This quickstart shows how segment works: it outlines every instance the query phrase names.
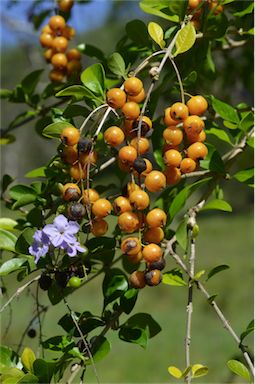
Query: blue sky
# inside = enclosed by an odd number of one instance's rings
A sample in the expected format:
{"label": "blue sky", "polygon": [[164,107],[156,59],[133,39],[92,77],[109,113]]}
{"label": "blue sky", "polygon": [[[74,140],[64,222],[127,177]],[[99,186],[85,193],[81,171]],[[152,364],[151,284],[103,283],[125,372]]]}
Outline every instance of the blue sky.
{"label": "blue sky", "polygon": [[[17,44],[20,37],[31,40],[32,38],[36,39],[33,30],[33,26],[27,20],[27,11],[34,2],[31,0],[18,0],[15,4],[10,7],[7,7],[11,0],[0,0],[0,15],[1,13],[0,23],[1,43],[4,47]],[[94,0],[86,4],[75,5],[72,10],[72,16],[69,22],[71,25],[75,25],[75,27],[78,32],[93,29],[101,25],[107,17],[111,4],[111,0]],[[54,1],[43,0],[42,4],[39,6],[43,9],[47,9],[52,8],[54,11]],[[81,17],[81,11],[85,18]]]}

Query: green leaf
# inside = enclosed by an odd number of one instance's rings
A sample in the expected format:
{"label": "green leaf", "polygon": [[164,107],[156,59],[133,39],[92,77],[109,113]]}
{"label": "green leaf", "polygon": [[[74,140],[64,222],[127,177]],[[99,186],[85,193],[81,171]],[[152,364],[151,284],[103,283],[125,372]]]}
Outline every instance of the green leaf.
{"label": "green leaf", "polygon": [[207,300],[210,305],[212,304],[212,303],[218,295],[216,294],[212,295],[207,299]]}
{"label": "green leaf", "polygon": [[213,40],[224,37],[226,33],[228,26],[228,19],[223,11],[222,13],[221,13],[215,16],[212,10],[211,9],[211,13],[207,19],[206,28],[205,32],[204,33],[204,37],[208,39]]}
{"label": "green leaf", "polygon": [[178,15],[179,17],[179,21],[182,21],[184,18],[187,8],[188,4],[188,0],[179,0],[177,1],[170,1],[168,6],[171,14],[174,15]]}
{"label": "green leaf", "polygon": [[175,216],[184,206],[189,196],[197,189],[208,182],[212,178],[210,177],[198,181],[185,187],[176,195],[171,204],[169,209],[170,219],[172,220]]}
{"label": "green leaf", "polygon": [[13,368],[4,368],[1,377],[1,382],[4,384],[14,384],[18,383],[21,378],[25,376],[24,372],[19,369],[15,367],[11,367]]}
{"label": "green leaf", "polygon": [[201,210],[201,211],[206,210],[219,210],[228,212],[232,212],[232,208],[231,205],[227,202],[223,200],[217,199],[216,199],[209,201]]}
{"label": "green leaf", "polygon": [[237,12],[236,11],[233,15],[237,17],[242,17],[253,12],[254,7],[254,3],[253,2],[249,4],[248,7],[241,11]]}
{"label": "green leaf", "polygon": [[33,194],[26,194],[16,201],[13,205],[13,209],[17,209],[17,208],[25,206],[32,203],[36,200],[37,196]]}
{"label": "green leaf", "polygon": [[88,44],[86,44],[82,43],[77,46],[77,49],[84,54],[90,57],[96,58],[100,60],[100,61],[104,61],[105,59],[103,51],[102,51],[98,48],[92,45]]}
{"label": "green leaf", "polygon": [[192,368],[193,367],[189,366],[187,367],[186,367],[182,373],[182,378],[185,378]]}
{"label": "green leaf", "polygon": [[107,272],[104,279],[102,289],[103,287],[103,291],[104,297],[106,302],[109,303],[122,295],[128,288],[128,282],[126,277],[120,269],[114,268]]}
{"label": "green leaf", "polygon": [[232,144],[231,140],[229,136],[224,130],[216,128],[211,128],[205,132],[207,133],[205,134],[212,135],[213,135],[217,137],[222,141],[226,142],[231,145],[233,145]]}
{"label": "green leaf", "polygon": [[13,143],[16,139],[17,138],[13,135],[11,134],[7,134],[1,137],[0,138],[0,145],[7,145]]}
{"label": "green leaf", "polygon": [[162,149],[157,149],[153,151],[154,155],[154,156],[157,163],[160,167],[162,169],[166,168],[165,167],[165,166],[162,154]]}
{"label": "green leaf", "polygon": [[235,123],[239,124],[239,119],[237,111],[233,107],[222,101],[212,96],[212,104],[213,108],[215,111],[217,113],[225,120]]}
{"label": "green leaf", "polygon": [[202,270],[197,272],[192,280],[197,281],[201,278],[199,277],[201,277],[205,274],[205,270]]}
{"label": "green leaf", "polygon": [[36,359],[33,364],[34,374],[37,376],[40,383],[50,383],[52,377],[54,373],[56,366],[56,362],[52,361],[48,361],[41,359]]}
{"label": "green leaf", "polygon": [[[97,362],[101,360],[109,353],[111,349],[111,345],[109,341],[103,336],[99,335],[100,336],[96,336],[91,339],[90,342],[92,345],[92,350],[91,350],[93,357],[93,361],[96,362]],[[92,364],[92,362],[90,359],[86,361],[86,364]]]}
{"label": "green leaf", "polygon": [[175,286],[185,286],[188,284],[183,280],[183,276],[181,271],[177,268],[175,268],[168,272],[163,273],[163,277],[162,282],[165,284]]}
{"label": "green leaf", "polygon": [[21,361],[23,365],[23,366],[27,372],[29,372],[33,373],[33,364],[36,359],[36,357],[32,349],[27,347],[25,347],[21,355]]}
{"label": "green leaf", "polygon": [[224,264],[223,265],[219,265],[215,267],[208,272],[207,279],[208,280],[213,276],[218,273],[222,271],[231,268],[228,265]]}
{"label": "green leaf", "polygon": [[15,246],[17,239],[17,237],[13,234],[6,230],[2,229],[0,229],[0,249],[9,251],[14,252],[15,252]]}
{"label": "green leaf", "polygon": [[2,194],[6,191],[9,186],[13,181],[14,180],[10,175],[6,174],[4,175],[3,176],[1,182],[1,186]]}
{"label": "green leaf", "polygon": [[90,112],[91,111],[87,108],[83,106],[76,104],[68,104],[66,108],[63,113],[63,117],[69,119],[78,116],[87,117]]}
{"label": "green leaf", "polygon": [[14,351],[10,348],[6,346],[1,345],[0,348],[0,373],[2,373],[4,368],[7,368],[16,367],[17,364],[19,360],[19,357],[15,351]]}
{"label": "green leaf", "polygon": [[254,114],[251,112],[248,113],[248,114],[243,117],[239,125],[241,129],[245,131],[246,132],[252,127],[254,126]]}
{"label": "green leaf", "polygon": [[179,54],[183,53],[189,50],[194,44],[196,40],[196,31],[194,27],[193,23],[190,22],[178,32],[178,34],[175,45],[176,45],[176,50],[173,56],[175,57]]}
{"label": "green leaf", "polygon": [[150,46],[150,42],[148,33],[147,28],[144,22],[136,19],[131,21],[126,24],[126,31],[127,35],[133,42],[139,46],[144,47]]}
{"label": "green leaf", "polygon": [[233,360],[229,360],[227,363],[228,368],[237,375],[243,378],[250,383],[251,383],[251,377],[249,372],[245,365],[240,362],[241,361]]}
{"label": "green leaf", "polygon": [[105,78],[105,74],[103,66],[99,63],[96,63],[86,68],[81,74],[81,80],[85,87],[87,88],[93,93],[98,96],[100,96],[104,97],[105,89],[105,84],[104,86]]}
{"label": "green leaf", "polygon": [[4,276],[16,271],[20,269],[20,267],[28,260],[25,258],[13,258],[3,263],[0,268],[0,276]]}
{"label": "green leaf", "polygon": [[126,76],[126,72],[125,63],[123,58],[118,52],[114,52],[108,59],[107,62],[108,68],[109,66],[110,71],[119,77],[121,77],[125,78]]}
{"label": "green leaf", "polygon": [[184,218],[179,225],[175,233],[178,244],[182,247],[183,250],[186,250],[187,246],[188,235],[187,232],[187,218]]}
{"label": "green leaf", "polygon": [[179,379],[182,377],[182,373],[181,370],[174,366],[169,366],[168,369],[169,374],[174,377],[174,378]]}
{"label": "green leaf", "polygon": [[38,378],[34,375],[30,373],[25,374],[17,383],[20,384],[27,384],[32,383],[30,384],[37,383],[38,383]]}
{"label": "green leaf", "polygon": [[247,144],[248,145],[252,148],[254,148],[254,138],[252,137],[250,138],[248,138],[246,142]]}
{"label": "green leaf", "polygon": [[138,290],[133,288],[129,289],[121,296],[120,301],[120,306],[123,311],[127,314],[129,314],[132,310],[134,307],[137,300],[138,294]]}
{"label": "green leaf", "polygon": [[54,336],[42,342],[42,344],[43,348],[48,349],[54,351],[65,351],[69,346],[74,344],[74,342],[70,337],[66,336]]}
{"label": "green leaf", "polygon": [[9,191],[10,197],[15,200],[19,200],[21,198],[25,195],[36,195],[36,194],[35,190],[31,187],[30,187],[26,185],[20,184],[12,187]]}
{"label": "green leaf", "polygon": [[26,94],[31,95],[34,91],[37,85],[44,70],[35,70],[28,75],[21,81],[21,85],[23,89]]}
{"label": "green leaf", "polygon": [[0,229],[4,229],[5,230],[10,231],[14,230],[15,226],[18,224],[17,221],[14,220],[9,218],[0,218]]}
{"label": "green leaf", "polygon": [[195,378],[201,377],[207,375],[209,370],[207,366],[204,366],[200,364],[193,364],[191,370],[192,368],[192,377]]}
{"label": "green leaf", "polygon": [[[179,22],[179,16],[177,15],[171,15],[169,12],[169,0],[157,1],[159,0],[142,0],[144,1],[140,1],[139,5],[141,9],[145,12],[162,18],[168,20],[175,22]],[[161,10],[164,9],[164,11]]]}
{"label": "green leaf", "polygon": [[[87,334],[96,328],[105,325],[105,322],[99,318],[94,316],[93,314],[87,311],[86,311],[81,314],[79,313],[75,313],[75,314],[79,319],[78,323],[81,330],[83,334]],[[58,323],[65,331],[69,333],[72,332],[75,337],[79,337],[79,333],[77,329],[76,329],[72,318],[70,314],[66,314],[60,319]]]}
{"label": "green leaf", "polygon": [[52,305],[55,305],[59,303],[63,298],[68,291],[70,292],[71,290],[71,288],[66,288],[64,289],[58,284],[54,281],[48,290],[48,297]]}
{"label": "green leaf", "polygon": [[34,232],[35,232],[33,228],[25,228],[18,238],[16,243],[15,250],[17,253],[24,254],[29,254],[28,248],[33,242],[33,238]]}
{"label": "green leaf", "polygon": [[45,127],[42,132],[42,135],[49,138],[55,138],[60,139],[61,134],[64,128],[71,127],[73,127],[72,123],[61,121],[59,122],[53,123]]}
{"label": "green leaf", "polygon": [[242,170],[236,173],[233,177],[240,182],[246,182],[250,180],[251,179],[253,179],[254,175],[254,168],[249,168],[251,169]]}
{"label": "green leaf", "polygon": [[11,90],[5,89],[0,89],[0,99],[7,99],[11,96],[13,92]]}
{"label": "green leaf", "polygon": [[254,332],[254,320],[252,320],[248,325],[245,331],[243,332],[242,333],[240,337],[241,343],[245,337],[249,334],[253,332]]}
{"label": "green leaf", "polygon": [[162,27],[158,24],[154,22],[150,22],[148,25],[148,30],[149,34],[151,37],[160,47],[162,49],[164,48],[166,44],[164,40],[164,33]]}
{"label": "green leaf", "polygon": [[76,100],[82,100],[89,95],[85,87],[81,85],[72,85],[57,92],[55,96],[58,97],[72,97]]}
{"label": "green leaf", "polygon": [[30,178],[34,178],[43,177],[47,176],[45,174],[46,167],[44,166],[37,168],[32,170],[25,174],[25,177]]}
{"label": "green leaf", "polygon": [[225,165],[218,151],[216,150],[212,152],[211,157],[209,161],[209,169],[214,172],[216,172],[220,174],[225,175]]}
{"label": "green leaf", "polygon": [[186,76],[183,80],[183,84],[185,87],[189,87],[195,83],[197,79],[197,72],[195,71],[193,71],[189,73],[188,76]]}

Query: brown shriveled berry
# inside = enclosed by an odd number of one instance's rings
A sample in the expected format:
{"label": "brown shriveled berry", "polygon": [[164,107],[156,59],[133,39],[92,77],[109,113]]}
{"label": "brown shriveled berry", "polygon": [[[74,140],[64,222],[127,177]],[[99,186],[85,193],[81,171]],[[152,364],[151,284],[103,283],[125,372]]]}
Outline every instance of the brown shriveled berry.
{"label": "brown shriveled berry", "polygon": [[159,208],[155,208],[149,212],[148,213],[146,216],[146,221],[147,225],[151,228],[161,227],[165,225],[166,224],[167,216],[165,212],[161,209]]}
{"label": "brown shriveled berry", "polygon": [[121,128],[120,128],[116,126],[110,126],[104,133],[104,139],[108,145],[115,147],[118,146],[124,142],[125,136]]}
{"label": "brown shriveled berry", "polygon": [[111,108],[118,109],[123,107],[126,102],[126,95],[124,91],[122,89],[118,88],[113,88],[109,90],[108,91],[106,94],[107,102]]}
{"label": "brown shriveled berry", "polygon": [[94,203],[92,207],[92,212],[96,218],[102,218],[110,214],[112,207],[111,203],[106,199],[101,198],[94,202]]}
{"label": "brown shriveled berry", "polygon": [[61,52],[61,53],[65,52],[68,46],[68,41],[65,37],[61,36],[58,36],[54,38],[52,44],[52,48],[57,52]]}
{"label": "brown shriveled berry", "polygon": [[195,96],[193,96],[188,100],[187,105],[190,115],[196,115],[200,116],[204,114],[206,111],[208,107],[208,105],[207,101],[203,96],[197,95]]}
{"label": "brown shriveled berry", "polygon": [[127,145],[127,146],[122,147],[119,151],[118,155],[120,160],[124,163],[133,164],[133,163],[137,157],[137,153],[136,149],[132,146],[131,145]]}
{"label": "brown shriveled berry", "polygon": [[129,197],[130,203],[138,210],[142,210],[146,209],[149,205],[150,203],[150,199],[148,195],[145,191],[139,190],[131,193]]}
{"label": "brown shriveled berry", "polygon": [[171,118],[178,121],[184,120],[188,117],[189,113],[188,108],[185,104],[178,102],[176,103],[175,103],[171,106],[170,113]]}
{"label": "brown shriveled berry", "polygon": [[55,69],[51,70],[49,74],[49,78],[52,82],[57,83],[59,83],[63,81],[65,77],[65,75],[64,71],[58,69]]}
{"label": "brown shriveled berry", "polygon": [[151,286],[157,286],[162,280],[162,275],[160,271],[161,270],[155,269],[153,270],[151,270],[146,273],[145,274],[145,279],[146,285]]}
{"label": "brown shriveled berry", "polygon": [[149,263],[154,262],[160,260],[161,257],[163,253],[162,249],[156,244],[152,243],[150,243],[143,248],[142,253],[144,260]]}
{"label": "brown shriveled berry", "polygon": [[139,220],[138,215],[132,212],[125,212],[121,214],[118,219],[118,224],[121,230],[128,233],[131,233],[135,231],[139,228]]}
{"label": "brown shriveled berry", "polygon": [[175,167],[167,167],[164,172],[164,173],[166,177],[166,181],[167,185],[174,185],[178,183],[181,179],[181,172],[179,168]]}
{"label": "brown shriveled berry", "polygon": [[146,284],[145,283],[145,279],[144,275],[145,275],[143,271],[135,271],[130,275],[129,279],[129,283],[131,287],[139,289],[144,288]]}
{"label": "brown shriveled berry", "polygon": [[197,166],[196,162],[193,159],[189,158],[184,158],[181,163],[180,165],[180,169],[183,174],[189,173],[195,171],[195,170]]}
{"label": "brown shriveled berry", "polygon": [[131,205],[129,201],[126,197],[120,196],[114,200],[114,201],[113,205],[115,213],[119,215],[120,214],[122,213],[131,211],[132,209]]}
{"label": "brown shriveled berry", "polygon": [[198,116],[194,115],[190,115],[192,116],[189,116],[184,120],[183,127],[187,135],[197,135],[203,130],[205,125],[204,124],[203,120]]}
{"label": "brown shriveled berry", "polygon": [[97,237],[102,236],[104,236],[108,229],[108,225],[106,221],[104,219],[101,219],[97,220],[93,220],[91,227],[91,231],[93,235]]}
{"label": "brown shriveled berry", "polygon": [[182,142],[183,138],[183,134],[182,130],[179,129],[174,126],[169,126],[171,127],[167,127],[163,132],[163,136],[166,143],[175,146],[177,146]]}
{"label": "brown shriveled berry", "polygon": [[86,168],[81,166],[80,164],[75,164],[70,167],[69,172],[70,176],[77,181],[86,179],[87,175]]}
{"label": "brown shriveled berry", "polygon": [[141,92],[143,88],[143,84],[141,80],[139,78],[135,77],[131,77],[126,80],[125,80],[124,84],[124,88],[126,93],[131,96],[136,96]]}
{"label": "brown shriveled berry", "polygon": [[182,157],[180,152],[176,150],[172,149],[171,149],[167,151],[166,151],[164,155],[164,161],[167,166],[178,167],[180,164],[182,160]]}
{"label": "brown shriveled berry", "polygon": [[54,31],[58,30],[62,31],[65,27],[66,23],[65,24],[65,20],[62,16],[58,15],[57,15],[50,17],[49,24],[50,28]]}
{"label": "brown shriveled berry", "polygon": [[68,164],[74,164],[78,159],[78,155],[77,148],[76,148],[72,146],[67,146],[65,147],[64,148],[62,154],[61,152],[61,157],[64,162]]}
{"label": "brown shriveled berry", "polygon": [[63,53],[55,53],[52,57],[51,62],[54,68],[66,68],[68,61],[65,54]]}
{"label": "brown shriveled berry", "polygon": [[80,137],[79,141],[77,145],[78,154],[79,153],[88,153],[92,148],[93,142],[91,138],[84,137]]}
{"label": "brown shriveled berry", "polygon": [[62,192],[63,198],[66,201],[75,201],[79,199],[81,195],[81,191],[77,184],[72,183],[68,183],[64,185],[63,188]]}
{"label": "brown shriveled berry", "polygon": [[90,189],[85,189],[83,192],[83,200],[85,204],[92,204],[96,202],[99,198],[100,197],[98,193],[95,189],[89,188]]}
{"label": "brown shriveled berry", "polygon": [[154,170],[155,171],[151,171],[145,178],[145,185],[149,192],[158,192],[165,188],[166,184],[166,178],[164,174],[162,172]]}
{"label": "brown shriveled berry", "polygon": [[63,143],[64,144],[68,146],[73,146],[77,144],[80,138],[80,132],[77,128],[73,127],[67,127],[65,128],[64,128],[61,134],[61,139]]}
{"label": "brown shriveled berry", "polygon": [[195,161],[203,159],[207,156],[208,152],[208,150],[206,146],[203,143],[198,142],[191,144],[187,149],[187,156]]}
{"label": "brown shriveled berry", "polygon": [[124,114],[125,118],[125,119],[130,120],[135,120],[139,117],[140,113],[140,108],[138,104],[134,102],[130,101],[128,102],[126,102],[121,109],[123,114]]}
{"label": "brown shriveled berry", "polygon": [[122,253],[129,255],[134,255],[138,254],[141,250],[141,244],[140,240],[136,237],[128,237],[124,239],[121,244],[121,249]]}
{"label": "brown shriveled berry", "polygon": [[165,125],[170,126],[174,126],[178,124],[178,120],[174,120],[171,116],[170,111],[171,113],[171,107],[169,107],[165,109],[164,116],[164,121]]}
{"label": "brown shriveled berry", "polygon": [[144,154],[149,151],[150,147],[150,143],[148,139],[144,137],[142,137],[138,140],[137,136],[136,138],[131,139],[130,145],[134,147],[137,151],[140,154]]}
{"label": "brown shriveled berry", "polygon": [[134,96],[128,95],[128,99],[126,100],[131,101],[138,103],[138,104],[144,101],[144,100],[146,96],[146,94],[144,88],[142,88],[141,92],[138,94]]}
{"label": "brown shriveled berry", "polygon": [[164,269],[166,265],[166,262],[163,256],[160,260],[150,263],[148,263],[148,268],[151,270],[155,269],[159,270],[163,270]]}
{"label": "brown shriveled berry", "polygon": [[161,227],[155,227],[147,229],[144,233],[144,240],[145,242],[159,244],[164,238],[164,232]]}

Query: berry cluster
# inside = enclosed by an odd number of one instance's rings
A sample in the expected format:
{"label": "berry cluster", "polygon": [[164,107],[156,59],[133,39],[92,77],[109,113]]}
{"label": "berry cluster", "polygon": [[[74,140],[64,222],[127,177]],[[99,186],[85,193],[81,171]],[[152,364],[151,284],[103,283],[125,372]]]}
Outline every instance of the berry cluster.
{"label": "berry cluster", "polygon": [[[192,22],[194,26],[197,30],[199,30],[201,26],[200,22],[202,15],[203,11],[203,7],[204,7],[206,2],[202,2],[202,0],[188,0],[188,5],[190,12],[191,12],[195,11],[192,17]],[[224,8],[223,5],[219,4],[219,1],[215,0],[207,0],[207,2],[209,6],[209,10],[212,10],[213,14],[216,15],[222,13]]]}
{"label": "berry cluster", "polygon": [[[59,15],[56,15],[51,17],[48,24],[43,27],[40,37],[40,44],[45,48],[44,57],[47,62],[52,64],[53,68],[49,73],[49,77],[52,82],[61,82],[65,79],[65,75],[68,78],[79,75],[81,68],[81,54],[77,49],[73,48],[67,51],[69,42],[69,40],[73,38],[75,34],[75,30],[67,24],[63,16]],[[60,10],[66,12],[70,10],[73,4],[73,0],[62,0],[58,2]]]}

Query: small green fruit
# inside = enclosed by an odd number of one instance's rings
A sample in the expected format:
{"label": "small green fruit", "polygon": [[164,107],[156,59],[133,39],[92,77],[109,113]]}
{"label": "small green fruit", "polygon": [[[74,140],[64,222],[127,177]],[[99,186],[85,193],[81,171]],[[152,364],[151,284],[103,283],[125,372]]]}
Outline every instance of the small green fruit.
{"label": "small green fruit", "polygon": [[76,288],[80,287],[81,283],[81,279],[79,277],[73,276],[69,279],[68,284],[68,286],[72,288]]}

